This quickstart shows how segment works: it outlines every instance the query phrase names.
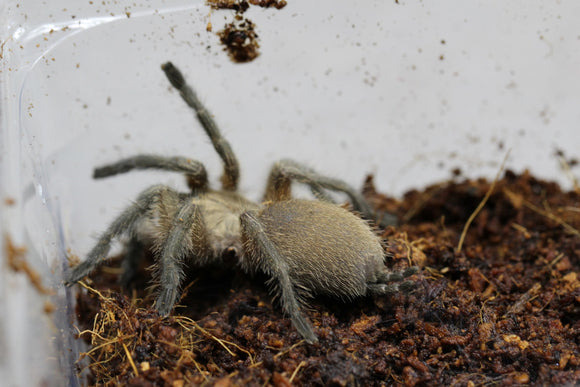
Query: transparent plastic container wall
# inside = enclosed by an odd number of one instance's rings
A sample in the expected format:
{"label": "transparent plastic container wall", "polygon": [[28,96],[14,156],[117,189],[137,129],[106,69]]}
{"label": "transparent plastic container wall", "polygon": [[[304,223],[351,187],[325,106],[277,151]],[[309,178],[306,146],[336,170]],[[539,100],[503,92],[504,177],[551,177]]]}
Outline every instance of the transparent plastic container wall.
{"label": "transparent plastic container wall", "polygon": [[[138,153],[187,156],[204,161],[214,183],[220,174],[220,161],[194,118],[164,78],[159,65],[168,60],[179,66],[216,118],[241,161],[243,193],[259,201],[269,166],[277,159],[292,158],[360,187],[366,174],[373,173],[379,191],[400,196],[405,190],[450,178],[451,169],[460,168],[464,176],[494,177],[508,149],[512,151],[506,167],[519,171],[529,168],[533,173],[570,187],[570,179],[560,168],[554,150],[578,158],[580,111],[580,3],[572,0],[549,3],[538,1],[437,2],[385,1],[321,1],[292,0],[281,10],[251,7],[245,15],[255,23],[260,39],[260,56],[252,63],[234,64],[223,51],[215,32],[232,16],[231,11],[211,11],[203,1],[169,1],[117,2],[53,0],[49,2],[0,0],[1,35],[0,224],[3,245],[0,278],[0,381],[6,386],[78,384],[75,363],[82,348],[74,338],[73,293],[61,285],[69,254],[84,257],[98,233],[141,189],[158,182],[185,189],[181,175],[140,172],[93,182],[92,167]],[[27,250],[19,255],[41,278],[44,289],[34,286],[28,276],[9,267],[9,243]],[[215,31],[205,31],[210,20]]]}

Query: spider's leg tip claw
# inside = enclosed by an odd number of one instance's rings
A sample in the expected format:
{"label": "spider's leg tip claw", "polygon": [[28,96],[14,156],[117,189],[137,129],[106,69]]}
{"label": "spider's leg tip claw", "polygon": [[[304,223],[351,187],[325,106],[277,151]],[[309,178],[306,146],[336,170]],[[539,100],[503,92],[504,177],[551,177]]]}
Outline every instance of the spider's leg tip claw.
{"label": "spider's leg tip claw", "polygon": [[167,62],[161,66],[167,77],[170,82],[176,89],[181,90],[185,84],[184,78],[180,71],[170,62]]}

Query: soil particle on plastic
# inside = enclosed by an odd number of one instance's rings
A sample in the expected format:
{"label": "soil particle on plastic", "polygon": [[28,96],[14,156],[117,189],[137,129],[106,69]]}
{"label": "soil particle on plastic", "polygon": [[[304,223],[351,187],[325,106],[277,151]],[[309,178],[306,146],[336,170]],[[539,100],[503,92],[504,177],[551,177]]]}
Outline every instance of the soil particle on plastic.
{"label": "soil particle on plastic", "polygon": [[232,9],[238,12],[243,13],[249,8],[250,4],[264,8],[268,8],[273,7],[277,9],[282,9],[287,5],[287,1],[283,0],[220,0],[207,0],[207,2],[212,8],[217,9]]}
{"label": "soil particle on plastic", "polygon": [[490,189],[490,182],[483,179],[447,182],[408,192],[399,201],[376,191],[369,176],[363,192],[377,210],[395,212],[403,224],[379,231],[388,244],[387,267],[403,267],[411,262],[422,268],[415,291],[409,295],[371,296],[348,302],[316,297],[307,313],[321,341],[311,346],[305,343],[268,293],[264,276],[250,277],[233,268],[214,267],[191,270],[188,288],[171,318],[161,319],[151,307],[155,290],[147,287],[151,275],[144,267],[133,292],[121,292],[117,285],[118,271],[103,267],[91,277],[90,288],[79,293],[77,311],[82,338],[92,345],[78,366],[89,368],[89,385],[178,385],[205,384],[224,386],[253,385],[413,385],[576,385],[580,383],[580,203],[580,192],[562,190],[557,184],[538,179],[526,172],[520,175],[507,171],[470,227],[460,252],[456,248],[466,221]]}
{"label": "soil particle on plastic", "polygon": [[217,32],[220,39],[232,61],[242,63],[254,60],[259,54],[259,49],[258,36],[255,31],[255,26],[253,22],[243,17],[241,20],[235,20],[231,23],[226,24],[223,30]]}
{"label": "soil particle on plastic", "polygon": [[234,10],[239,13],[244,13],[249,7],[248,1],[242,0],[208,0],[207,2],[212,8],[217,9],[230,9]]}
{"label": "soil particle on plastic", "polygon": [[[208,0],[207,3],[214,9],[230,9],[236,11],[232,22],[226,24],[223,29],[217,33],[224,48],[233,62],[243,63],[252,61],[259,56],[259,46],[258,37],[255,24],[249,19],[244,17],[243,15],[251,5],[258,6],[264,8],[272,8],[280,9],[284,8],[288,3],[284,0]],[[213,28],[212,23],[208,22],[206,29],[210,32]]]}
{"label": "soil particle on plastic", "polygon": [[256,5],[264,8],[275,7],[276,9],[280,9],[284,8],[287,4],[288,3],[284,0],[249,0],[249,1],[252,5]]}
{"label": "soil particle on plastic", "polygon": [[8,268],[15,272],[24,274],[28,279],[30,283],[37,292],[44,295],[53,295],[54,293],[52,290],[44,286],[41,274],[32,267],[28,262],[26,258],[27,249],[23,246],[18,246],[14,244],[10,236],[6,235],[4,239],[4,245],[6,261]]}

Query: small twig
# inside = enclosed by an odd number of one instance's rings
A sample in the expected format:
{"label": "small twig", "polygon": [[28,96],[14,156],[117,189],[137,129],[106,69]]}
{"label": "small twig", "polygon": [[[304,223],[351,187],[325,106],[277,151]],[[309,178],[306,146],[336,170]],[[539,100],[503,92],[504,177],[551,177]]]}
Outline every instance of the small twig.
{"label": "small twig", "polygon": [[125,343],[123,342],[121,342],[127,356],[127,358],[136,376],[140,375],[139,374],[138,370],[132,358],[131,354],[128,349]]}
{"label": "small twig", "polygon": [[287,348],[287,349],[280,352],[273,356],[274,359],[276,359],[279,357],[280,357],[289,352],[295,348],[305,343],[305,341],[304,339],[300,341]]}
{"label": "small twig", "polygon": [[423,273],[428,273],[429,275],[430,276],[425,276],[426,279],[429,279],[436,280],[444,277],[444,275],[438,270],[434,268],[427,266],[426,266],[422,269],[423,271]]}
{"label": "small twig", "polygon": [[126,339],[130,339],[136,336],[134,335],[126,335],[128,336],[119,337],[112,339],[109,340],[97,346],[93,346],[89,351],[84,353],[85,355],[89,355],[98,350],[108,345],[109,345],[122,342],[122,340]]}
{"label": "small twig", "polygon": [[176,316],[175,319],[178,324],[186,329],[190,329],[184,325],[183,321],[193,326],[197,329],[203,334],[209,337],[213,340],[217,342],[232,356],[238,356],[233,352],[232,352],[226,344],[234,347],[240,351],[246,354],[249,358],[251,363],[254,364],[254,359],[250,352],[246,350],[238,345],[232,342],[225,340],[220,339],[215,336],[200,326],[193,320],[189,318],[182,316]]}
{"label": "small twig", "polygon": [[563,227],[568,232],[577,236],[580,236],[580,231],[579,231],[564,221],[559,217],[555,215],[551,212],[546,211],[525,200],[524,199],[523,204],[531,210],[557,223]]}
{"label": "small twig", "polygon": [[102,340],[104,341],[108,339],[102,336],[97,332],[96,332],[93,330],[88,330],[80,331],[77,326],[73,327],[76,329],[78,333],[76,334],[80,337],[88,333],[92,335],[92,336],[96,336]]}
{"label": "small twig", "polygon": [[[104,370],[108,369],[103,365],[113,360],[110,358],[100,361],[97,361],[96,359],[91,356],[89,356],[93,361],[80,369],[79,374],[80,374],[84,373],[87,369],[91,369],[99,367]],[[107,373],[103,371],[110,380],[111,376],[110,373]],[[83,355],[83,353],[80,354]],[[80,360],[83,358],[79,359]]]}
{"label": "small twig", "polygon": [[580,212],[580,208],[578,207],[577,207],[568,206],[564,207],[560,210],[565,211],[576,212]]}
{"label": "small twig", "polygon": [[292,383],[293,379],[294,379],[298,372],[301,367],[307,364],[305,361],[301,361],[293,372],[290,378],[289,377],[289,382]]}
{"label": "small twig", "polygon": [[407,251],[407,259],[409,266],[413,266],[412,260],[411,257],[412,253],[412,249],[411,245],[408,240],[408,235],[405,231],[405,233],[403,233],[404,238],[403,239],[403,244],[405,247]]}
{"label": "small twig", "polygon": [[89,286],[82,281],[79,281],[78,284],[80,285],[91,292],[94,293],[100,298],[105,301],[109,301],[111,299],[106,297],[101,293],[101,292]]}
{"label": "small twig", "polygon": [[178,302],[181,303],[183,300],[187,295],[190,288],[197,282],[198,282],[198,278],[196,278],[193,280],[183,289],[182,294]]}
{"label": "small twig", "polygon": [[495,178],[483,199],[475,210],[468,219],[465,225],[460,238],[458,245],[456,249],[456,253],[461,253],[462,246],[468,230],[471,224],[476,217],[483,208],[491,195],[492,194],[496,184],[499,179],[500,175],[504,168],[507,160],[511,151],[511,148],[507,153],[497,173]]}
{"label": "small twig", "polygon": [[[513,192],[506,188],[504,188],[503,191],[508,198],[513,202],[518,203],[516,207],[518,208],[522,205],[535,212],[553,221],[562,226],[565,230],[574,235],[580,236],[580,232],[575,228],[554,214],[552,210],[545,204],[548,209],[543,209],[526,200],[522,197]],[[565,207],[566,210],[571,211],[575,207]]]}
{"label": "small twig", "polygon": [[487,302],[492,301],[496,299],[496,296],[492,296],[484,300],[480,309],[480,324],[484,324],[484,317],[483,313]]}
{"label": "small twig", "polygon": [[449,241],[449,238],[450,234],[447,229],[445,223],[445,215],[442,215],[440,218],[440,223],[442,231],[442,236],[446,239],[444,240]]}
{"label": "small twig", "polygon": [[[104,325],[105,324],[101,325],[101,329],[99,329],[99,322],[101,321],[99,312],[97,312],[93,320],[93,332],[98,335],[98,337],[104,339],[102,340],[107,340],[109,339],[101,335],[104,331]],[[97,341],[94,334],[91,337],[91,345],[93,346],[97,344]],[[104,320],[104,317],[101,319]]]}
{"label": "small twig", "polygon": [[560,253],[560,254],[550,262],[546,265],[549,267],[551,267],[557,263],[558,261],[564,257],[564,253]]}
{"label": "small twig", "polygon": [[[286,349],[279,352],[275,355],[274,354],[273,358],[276,359],[286,354],[295,348],[305,343],[305,340],[301,340]],[[263,361],[260,361],[249,366],[249,368],[255,368],[261,366],[263,363]]]}
{"label": "small twig", "polygon": [[193,359],[193,362],[195,366],[199,372],[203,377],[206,381],[210,381],[209,380],[206,375],[207,371],[202,371],[200,366],[199,366],[198,362]]}
{"label": "small twig", "polygon": [[511,226],[513,228],[522,233],[523,233],[524,237],[529,238],[531,235],[529,231],[523,226],[516,223],[512,223]]}
{"label": "small twig", "polygon": [[538,312],[542,312],[551,302],[554,298],[555,296],[555,292],[552,292],[550,298],[546,304],[540,308]]}
{"label": "small twig", "polygon": [[[126,321],[131,329],[132,331],[133,329],[133,325],[130,320],[124,309],[120,307],[115,303],[113,299],[106,297],[99,291],[89,286],[82,281],[80,281],[77,283],[89,291],[94,293],[105,302],[112,306],[120,312],[124,316]],[[112,310],[108,312],[112,313]]]}
{"label": "small twig", "polygon": [[519,298],[513,305],[509,307],[506,313],[506,316],[510,314],[516,314],[522,311],[526,303],[536,298],[542,287],[540,283],[536,283],[525,293],[519,297]]}

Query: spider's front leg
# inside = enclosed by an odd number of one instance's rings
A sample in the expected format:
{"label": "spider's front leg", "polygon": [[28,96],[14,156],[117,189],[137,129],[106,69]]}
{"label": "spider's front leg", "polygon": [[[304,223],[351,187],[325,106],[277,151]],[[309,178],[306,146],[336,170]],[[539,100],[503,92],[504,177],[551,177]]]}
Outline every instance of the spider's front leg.
{"label": "spider's front leg", "polygon": [[174,217],[161,222],[161,231],[155,247],[157,257],[156,272],[160,286],[160,290],[156,300],[155,307],[163,317],[169,315],[179,296],[182,282],[184,278],[183,265],[183,260],[190,255],[194,256],[205,253],[207,242],[201,213],[197,204],[190,197],[184,199]]}
{"label": "spider's front leg", "polygon": [[249,271],[262,270],[267,274],[272,276],[272,283],[277,291],[280,299],[283,310],[289,315],[292,322],[296,329],[308,343],[316,343],[318,339],[310,323],[301,312],[301,304],[290,275],[288,265],[280,254],[278,250],[266,234],[260,222],[253,212],[245,212],[240,216],[240,220],[242,229],[242,237],[244,240],[244,252],[250,262],[245,262],[245,269]]}
{"label": "spider's front leg", "polygon": [[134,234],[136,225],[145,217],[149,215],[152,205],[163,195],[176,196],[180,194],[163,185],[156,185],[145,190],[137,197],[136,201],[121,213],[106,230],[101,236],[85,260],[73,268],[66,279],[66,284],[70,286],[89,274],[106,259],[114,238],[117,238],[124,234]]}
{"label": "spider's front leg", "polygon": [[224,171],[221,179],[223,190],[236,191],[240,174],[238,161],[228,141],[222,135],[212,115],[202,103],[193,89],[186,81],[180,70],[170,62],[168,62],[162,65],[162,69],[165,73],[172,86],[179,90],[181,96],[184,101],[189,106],[195,111],[198,119],[212,143],[216,151],[224,163]]}
{"label": "spider's front leg", "polygon": [[175,157],[167,157],[155,155],[142,154],[122,159],[114,163],[95,168],[93,176],[96,179],[108,177],[135,170],[155,169],[176,172],[184,172],[187,179],[188,184],[193,191],[200,190],[204,190],[208,188],[208,182],[207,173],[204,166],[201,162],[184,157],[177,156]]}

